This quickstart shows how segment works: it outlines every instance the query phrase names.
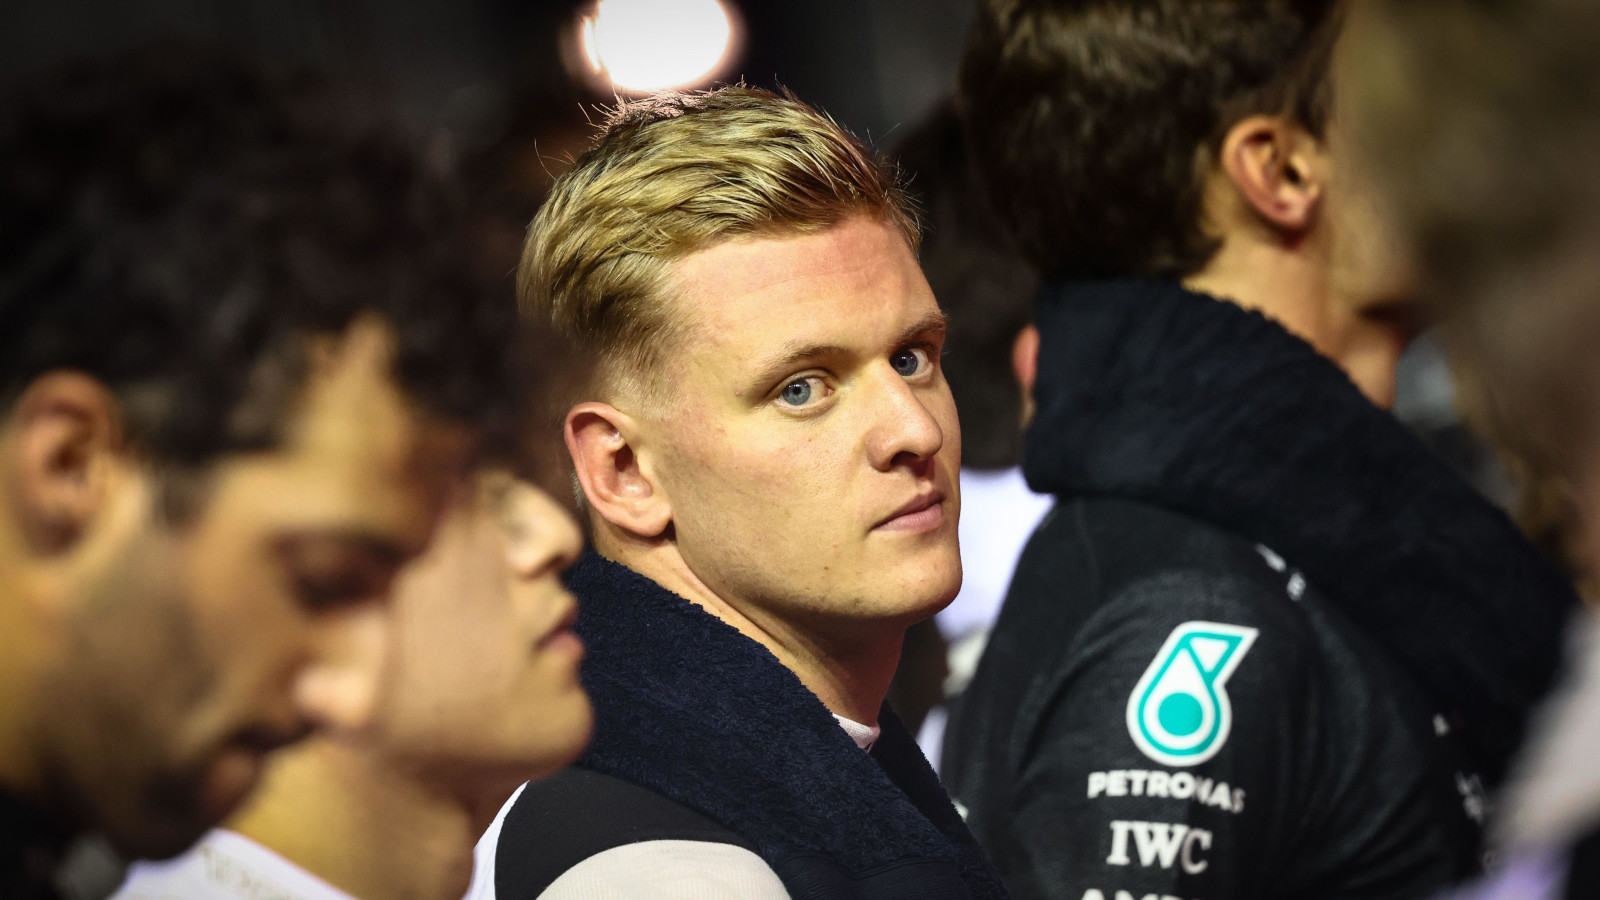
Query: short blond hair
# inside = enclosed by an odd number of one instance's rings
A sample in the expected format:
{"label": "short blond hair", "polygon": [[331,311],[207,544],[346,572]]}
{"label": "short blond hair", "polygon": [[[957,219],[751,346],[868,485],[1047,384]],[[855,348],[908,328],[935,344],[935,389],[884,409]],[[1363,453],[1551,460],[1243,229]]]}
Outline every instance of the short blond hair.
{"label": "short blond hair", "polygon": [[519,268],[518,291],[524,314],[547,320],[558,333],[594,356],[602,385],[615,387],[617,377],[641,376],[660,365],[659,348],[682,335],[682,319],[672,317],[666,281],[671,264],[686,255],[741,236],[821,231],[859,213],[875,216],[895,226],[915,252],[921,236],[917,216],[896,172],[830,117],[792,97],[740,85],[699,93],[669,93],[618,105],[591,149],[557,180],[529,229]]}

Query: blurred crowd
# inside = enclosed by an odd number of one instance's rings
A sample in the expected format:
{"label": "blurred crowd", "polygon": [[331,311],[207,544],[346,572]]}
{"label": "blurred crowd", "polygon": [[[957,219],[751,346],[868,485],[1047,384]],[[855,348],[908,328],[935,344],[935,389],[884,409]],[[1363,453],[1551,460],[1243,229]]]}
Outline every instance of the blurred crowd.
{"label": "blurred crowd", "polygon": [[[148,44],[15,77],[0,100],[0,897],[144,900],[862,900],[1600,897],[1600,630],[1591,607],[1600,582],[1600,191],[1600,6],[1579,0],[978,0],[948,96],[880,152],[796,92],[744,83],[630,96],[586,112],[567,94],[534,117],[569,155],[554,155],[519,131],[475,156],[452,152],[368,85],[194,41]],[[1421,343],[1446,360],[1460,419],[1507,481],[1496,493],[1467,458],[1395,415],[1407,350]]]}

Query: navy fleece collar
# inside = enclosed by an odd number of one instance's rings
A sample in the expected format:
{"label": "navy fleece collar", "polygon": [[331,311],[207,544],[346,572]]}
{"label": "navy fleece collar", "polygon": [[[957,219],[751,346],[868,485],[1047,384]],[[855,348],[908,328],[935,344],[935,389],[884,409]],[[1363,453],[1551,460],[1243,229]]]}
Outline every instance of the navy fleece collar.
{"label": "navy fleece collar", "polygon": [[1041,292],[1037,313],[1042,342],[1035,396],[1038,412],[1025,441],[1025,475],[1035,490],[1063,495],[1104,494],[1145,501],[1187,513],[1262,542],[1286,556],[1412,673],[1458,719],[1485,775],[1498,780],[1521,737],[1528,712],[1551,682],[1561,651],[1563,623],[1577,601],[1566,579],[1525,540],[1506,516],[1474,491],[1389,414],[1371,404],[1334,364],[1266,317],[1167,282],[1130,280],[1047,285]]}
{"label": "navy fleece collar", "polygon": [[1005,897],[1002,887],[921,753],[887,704],[880,715],[881,737],[870,754],[859,749],[817,697],[765,648],[680,596],[620,565],[590,553],[574,569],[569,582],[581,605],[577,630],[589,650],[582,676],[596,707],[596,734],[579,764],[650,788],[707,815],[751,841],[796,897],[811,894],[794,881],[806,857],[824,856],[856,875],[907,862],[926,861],[954,865],[973,900]]}

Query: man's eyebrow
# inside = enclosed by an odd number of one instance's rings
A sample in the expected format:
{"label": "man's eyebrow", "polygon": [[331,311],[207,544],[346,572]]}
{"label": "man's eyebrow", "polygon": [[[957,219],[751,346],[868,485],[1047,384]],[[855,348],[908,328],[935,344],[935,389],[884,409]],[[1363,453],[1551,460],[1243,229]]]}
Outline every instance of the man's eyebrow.
{"label": "man's eyebrow", "polygon": [[[856,352],[849,348],[834,344],[796,344],[787,345],[770,363],[763,366],[752,382],[754,391],[763,391],[775,381],[803,363],[832,356],[841,356]],[[925,316],[901,332],[894,342],[897,347],[924,336],[942,338],[947,330],[947,317],[941,310]]]}
{"label": "man's eyebrow", "polygon": [[848,348],[834,344],[790,344],[781,351],[779,356],[763,366],[751,383],[753,393],[763,391],[776,380],[803,363],[826,357],[846,355],[851,352]]}
{"label": "man's eyebrow", "polygon": [[411,548],[388,536],[364,530],[358,527],[336,528],[323,530],[312,527],[307,533],[293,534],[282,537],[276,543],[276,549],[281,555],[292,556],[318,548],[327,549],[334,548],[363,555],[369,560],[386,566],[397,567],[419,554],[425,547]]}
{"label": "man's eyebrow", "polygon": [[896,344],[903,344],[908,343],[917,338],[927,336],[938,338],[943,338],[948,331],[948,318],[942,310],[927,315],[903,332]]}

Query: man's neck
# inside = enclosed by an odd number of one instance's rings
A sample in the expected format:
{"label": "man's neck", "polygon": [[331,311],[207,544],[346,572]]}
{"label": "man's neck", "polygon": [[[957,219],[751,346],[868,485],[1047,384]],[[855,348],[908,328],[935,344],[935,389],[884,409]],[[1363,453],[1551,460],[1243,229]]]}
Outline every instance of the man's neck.
{"label": "man's neck", "polygon": [[454,900],[464,894],[470,881],[473,848],[479,833],[472,810],[448,792],[436,790],[415,772],[368,749],[318,737],[279,755],[252,804],[227,826],[353,896],[394,898],[401,900]]}
{"label": "man's neck", "polygon": [[863,635],[859,622],[840,623],[844,638],[824,629],[785,620],[756,605],[721,596],[698,577],[670,544],[618,546],[601,538],[596,542],[600,553],[684,597],[767,648],[811,690],[832,713],[866,725],[875,725],[900,657],[905,626],[887,623],[873,634]]}
{"label": "man's neck", "polygon": [[1325,265],[1316,255],[1304,249],[1285,248],[1270,241],[1237,235],[1227,239],[1204,268],[1183,281],[1184,287],[1264,314],[1326,355],[1327,351],[1319,342],[1327,330],[1325,318],[1330,310],[1329,288]]}
{"label": "man's neck", "polygon": [[[19,800],[36,800],[41,788],[41,780],[32,748],[30,701],[35,695],[37,686],[27,679],[16,664],[10,640],[0,637],[0,790]],[[10,616],[0,611],[0,635],[17,635],[11,628]]]}
{"label": "man's neck", "polygon": [[1292,247],[1245,239],[1225,243],[1214,259],[1200,272],[1184,280],[1182,286],[1264,314],[1341,368],[1370,401],[1383,408],[1393,407],[1396,365],[1408,336],[1395,329],[1387,329],[1358,313],[1361,282],[1353,276],[1336,277],[1323,247],[1311,246]]}
{"label": "man's neck", "polygon": [[[37,802],[44,788],[37,749],[36,709],[40,693],[40,673],[44,667],[46,647],[56,643],[43,633],[52,623],[41,621],[32,595],[38,590],[19,563],[0,545],[0,788],[18,799]],[[0,544],[5,544],[5,536],[0,535]]]}

